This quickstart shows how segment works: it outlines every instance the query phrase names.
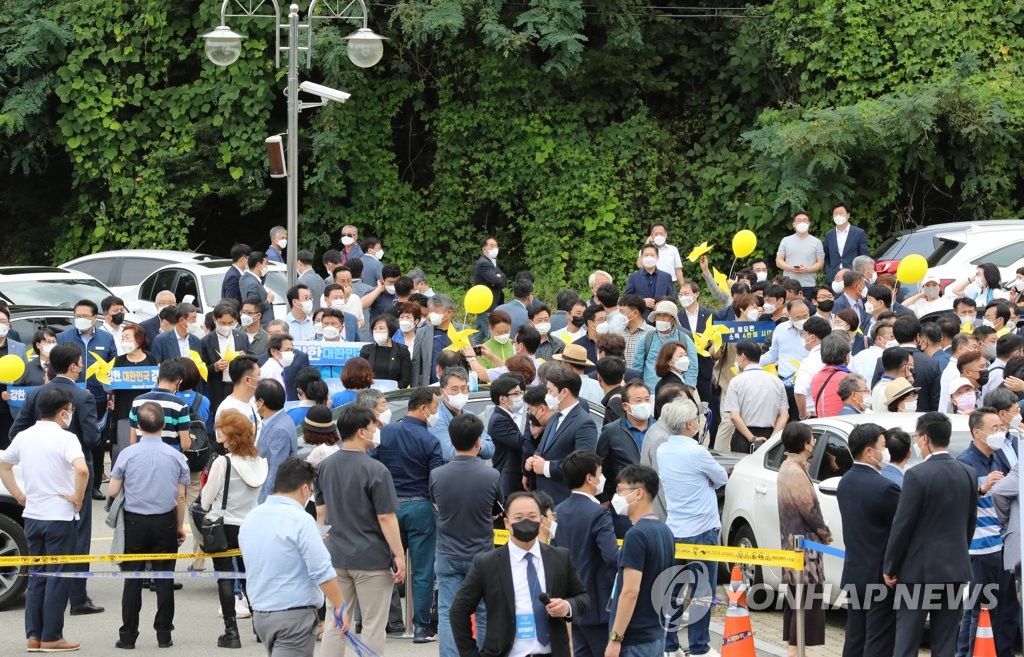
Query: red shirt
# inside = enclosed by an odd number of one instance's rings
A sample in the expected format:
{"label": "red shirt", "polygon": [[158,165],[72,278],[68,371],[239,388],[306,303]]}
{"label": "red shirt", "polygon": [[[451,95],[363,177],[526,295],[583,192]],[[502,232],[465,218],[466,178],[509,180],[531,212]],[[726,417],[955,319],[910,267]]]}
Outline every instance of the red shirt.
{"label": "red shirt", "polygon": [[825,365],[813,378],[811,384],[811,392],[817,417],[824,417],[837,416],[843,407],[843,403],[838,394],[837,389],[843,378],[849,374],[850,370],[843,366]]}

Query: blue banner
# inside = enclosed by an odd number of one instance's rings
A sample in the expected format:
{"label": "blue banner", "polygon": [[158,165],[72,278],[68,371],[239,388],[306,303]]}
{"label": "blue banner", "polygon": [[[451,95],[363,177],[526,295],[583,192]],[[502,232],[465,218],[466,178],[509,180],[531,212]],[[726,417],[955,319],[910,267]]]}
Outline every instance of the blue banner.
{"label": "blue banner", "polygon": [[110,384],[104,384],[104,389],[108,391],[125,390],[150,390],[156,387],[157,383],[159,368],[155,367],[145,366],[141,367],[116,367],[111,369],[109,373]]}
{"label": "blue banner", "polygon": [[292,343],[294,349],[305,353],[309,359],[311,366],[333,366],[342,367],[349,358],[358,357],[361,349],[367,343],[355,342],[337,342],[333,343],[317,341],[296,341]]}
{"label": "blue banner", "polygon": [[721,325],[730,328],[732,332],[722,336],[726,343],[734,343],[742,341],[749,341],[757,343],[763,343],[772,334],[776,327],[774,322],[727,321],[721,322],[715,321],[714,325]]}
{"label": "blue banner", "polygon": [[[15,409],[20,409],[23,405],[28,396],[32,391],[41,386],[8,386],[6,390],[10,397],[7,403],[10,408]],[[83,382],[75,383],[79,388],[86,389],[86,384]]]}

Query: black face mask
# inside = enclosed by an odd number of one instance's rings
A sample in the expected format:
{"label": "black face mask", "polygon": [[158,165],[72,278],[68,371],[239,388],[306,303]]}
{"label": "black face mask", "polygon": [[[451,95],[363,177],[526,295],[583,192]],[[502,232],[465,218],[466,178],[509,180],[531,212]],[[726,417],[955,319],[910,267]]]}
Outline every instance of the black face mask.
{"label": "black face mask", "polygon": [[518,540],[524,542],[531,542],[538,536],[540,528],[540,523],[532,520],[522,520],[511,525],[512,535]]}
{"label": "black face mask", "polygon": [[980,388],[983,388],[987,383],[989,379],[989,372],[986,368],[986,370],[982,370],[978,372],[978,384]]}
{"label": "black face mask", "polygon": [[578,328],[582,327],[584,323],[583,317],[570,317],[569,321],[574,327]]}
{"label": "black face mask", "polygon": [[831,312],[834,306],[834,300],[823,300],[818,302],[818,307],[820,311],[827,312]]}
{"label": "black face mask", "polygon": [[116,326],[120,325],[124,322],[125,316],[125,312],[119,312],[121,313],[116,313],[111,316],[111,323]]}

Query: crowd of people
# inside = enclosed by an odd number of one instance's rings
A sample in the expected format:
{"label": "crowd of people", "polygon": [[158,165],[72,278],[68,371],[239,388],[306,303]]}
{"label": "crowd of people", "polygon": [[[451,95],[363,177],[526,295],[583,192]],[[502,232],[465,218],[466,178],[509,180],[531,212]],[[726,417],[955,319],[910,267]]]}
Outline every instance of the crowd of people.
{"label": "crowd of people", "polygon": [[[471,280],[492,290],[492,306],[477,316],[473,346],[453,346],[456,302],[432,290],[423,271],[383,262],[383,242],[345,225],[339,247],[322,254],[326,278],[315,271],[313,253],[298,251],[298,279],[286,294],[286,316],[274,317],[275,297],[261,282],[267,263],[288,247],[287,234],[276,226],[266,252],[235,244],[219,302],[207,315],[167,290],[156,295],[157,316],[137,324],[127,322],[122,298],[77,302],[73,327],[59,334],[42,328],[24,345],[10,326],[10,311],[0,307],[0,351],[27,359],[22,384],[32,389],[19,411],[0,405],[10,443],[0,459],[0,479],[24,506],[26,534],[32,554],[88,554],[93,500],[104,500],[125,553],[174,553],[186,539],[186,510],[197,504],[208,519],[222,518],[227,549],[242,548],[242,557],[194,558],[188,568],[246,575],[218,579],[222,648],[241,647],[238,619],[250,617],[271,654],[311,654],[321,636],[323,657],[342,656],[349,622],[370,648],[383,655],[387,636],[410,632],[417,644],[438,641],[441,655],[511,654],[652,657],[681,650],[677,632],[666,630],[655,578],[674,564],[674,544],[721,544],[717,491],[729,478],[710,448],[748,453],[779,432],[787,457],[778,473],[780,540],[787,548],[796,534],[831,542],[806,466],[816,447],[806,419],[874,412],[877,424],[860,424],[849,439],[849,454],[835,463],[848,553],[843,581],[859,586],[936,581],[998,586],[996,647],[1006,655],[1020,629],[1011,570],[1021,561],[1003,543],[1019,522],[1016,503],[1017,431],[1024,388],[1024,346],[1016,302],[1024,284],[1024,270],[1007,290],[990,263],[943,291],[931,275],[906,299],[895,277],[876,275],[864,231],[850,224],[849,207],[839,204],[824,242],[809,233],[809,215],[798,213],[773,262],[752,258],[723,285],[701,254],[699,279],[685,279],[682,260],[663,223],[651,226],[623,288],[605,271],[590,273],[588,295],[562,289],[553,307],[535,298],[533,273],[504,274],[495,237],[484,238]],[[82,579],[30,579],[25,615],[28,650],[75,650],[61,629],[67,604],[72,615],[101,613]],[[916,654],[924,616],[900,624],[884,600],[871,610],[850,612],[846,641],[851,655]],[[160,647],[172,645],[175,581],[156,576],[125,580],[117,648],[135,647],[143,587],[157,592],[156,633]],[[108,390],[89,371],[101,359],[119,367],[157,367],[158,383],[152,391]],[[807,645],[823,643],[821,554],[807,551]],[[931,633],[934,655],[970,645],[979,609],[951,606],[950,635]],[[295,342],[366,343],[342,365],[314,365]],[[710,561],[684,563],[699,583],[694,597],[710,608],[718,565]],[[714,655],[706,612],[687,624],[688,655]],[[972,443],[952,462],[947,414],[968,415]],[[938,571],[917,564],[924,536],[950,545]],[[916,436],[885,427],[885,413],[922,411]],[[405,392],[400,420],[379,387],[383,380]],[[404,627],[398,588],[409,577],[413,628]],[[173,561],[124,562],[125,572],[173,570]],[[480,383],[492,409],[484,422],[469,406]],[[714,324],[760,338],[715,340]],[[783,639],[795,650],[795,623],[789,602]],[[510,531],[508,545],[493,549],[495,527]],[[927,487],[948,481],[941,506]],[[933,465],[905,468],[913,451]],[[56,573],[88,567],[56,564],[45,569]],[[25,491],[12,475],[21,463]],[[956,479],[972,485],[964,498]]]}

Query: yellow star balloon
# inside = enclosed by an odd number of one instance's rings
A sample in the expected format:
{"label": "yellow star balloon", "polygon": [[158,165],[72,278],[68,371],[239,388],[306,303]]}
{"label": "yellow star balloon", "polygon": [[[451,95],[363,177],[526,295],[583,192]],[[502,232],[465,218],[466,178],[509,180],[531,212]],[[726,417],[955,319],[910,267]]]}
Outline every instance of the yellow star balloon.
{"label": "yellow star balloon", "polygon": [[712,268],[713,277],[716,284],[721,291],[729,291],[728,279],[727,276],[715,268]]}
{"label": "yellow star balloon", "polygon": [[711,317],[709,316],[706,323],[704,332],[700,333],[693,333],[693,337],[698,354],[703,356],[710,357],[712,351],[719,351],[723,343],[723,335],[731,333],[731,329],[723,325],[714,325]]}
{"label": "yellow star balloon", "polygon": [[195,363],[204,381],[206,381],[208,376],[208,368],[206,364],[202,359],[199,353],[195,350],[189,350],[189,358]]}
{"label": "yellow star balloon", "polygon": [[111,382],[109,376],[110,372],[113,368],[114,364],[114,360],[109,361],[105,361],[94,352],[89,352],[95,361],[89,367],[86,372],[86,378],[94,377],[101,383],[109,385]]}
{"label": "yellow star balloon", "polygon": [[973,334],[973,323],[969,320],[962,323],[960,329],[960,333]]}
{"label": "yellow star balloon", "polygon": [[762,370],[771,374],[778,377],[778,371],[776,363],[772,363],[766,365],[762,367]]}
{"label": "yellow star balloon", "polygon": [[692,249],[688,256],[688,260],[692,263],[697,261],[701,256],[709,252],[713,249],[713,245],[709,245],[706,241]]}
{"label": "yellow star balloon", "polygon": [[460,351],[466,347],[472,346],[469,337],[478,331],[475,329],[464,329],[460,331],[455,329],[454,323],[450,323],[447,332],[447,334],[452,344],[444,349],[450,351]]}
{"label": "yellow star balloon", "polygon": [[221,355],[222,358],[229,363],[233,361],[237,357],[240,355],[239,352],[235,351],[232,345],[228,344],[225,350]]}

